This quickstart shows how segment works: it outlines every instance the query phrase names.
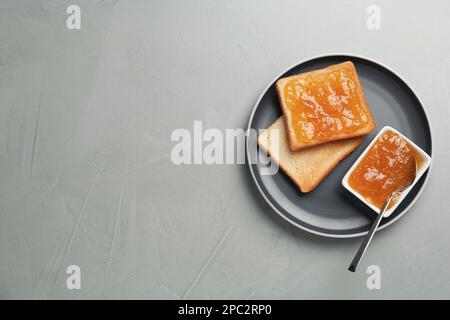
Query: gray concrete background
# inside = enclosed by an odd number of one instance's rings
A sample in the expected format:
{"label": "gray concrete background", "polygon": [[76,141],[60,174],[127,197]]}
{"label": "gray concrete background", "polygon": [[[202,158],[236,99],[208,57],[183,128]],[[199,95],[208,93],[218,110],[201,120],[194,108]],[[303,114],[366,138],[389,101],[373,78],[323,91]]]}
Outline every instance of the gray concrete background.
{"label": "gray concrete background", "polygon": [[[450,298],[450,231],[449,192],[450,134],[449,82],[450,74],[450,3],[446,1],[342,1],[185,1],[163,0],[46,1],[0,0],[0,298],[113,298],[174,298]],[[274,214],[258,195],[245,166],[174,166],[170,160],[170,133],[176,128],[192,128],[194,120],[203,120],[205,127],[228,128],[244,127],[257,97],[275,75],[293,64],[311,56],[334,52],[354,53],[375,59],[396,70],[418,93],[430,115],[434,136],[434,164],[429,181],[418,202],[403,219],[378,234],[357,274],[345,270],[361,239],[335,240],[312,236],[293,227]],[[66,267],[74,263],[82,267],[82,290],[66,290]],[[67,5],[80,4],[82,29],[74,32],[65,27]],[[365,268],[373,263],[381,266],[381,290],[367,290]],[[382,11],[381,31],[366,29],[367,5],[378,4]]]}

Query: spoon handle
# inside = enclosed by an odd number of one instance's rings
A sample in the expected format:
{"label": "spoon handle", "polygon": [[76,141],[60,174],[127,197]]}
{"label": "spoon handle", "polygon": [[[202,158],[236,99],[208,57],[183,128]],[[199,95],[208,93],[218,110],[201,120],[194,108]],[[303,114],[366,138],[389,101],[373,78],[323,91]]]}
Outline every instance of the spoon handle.
{"label": "spoon handle", "polygon": [[354,272],[355,272],[357,267],[359,263],[366,251],[368,246],[370,243],[383,217],[383,216],[391,201],[397,193],[396,191],[386,202],[383,207],[380,213],[375,220],[372,225],[370,230],[359,248],[348,269],[349,271]]}

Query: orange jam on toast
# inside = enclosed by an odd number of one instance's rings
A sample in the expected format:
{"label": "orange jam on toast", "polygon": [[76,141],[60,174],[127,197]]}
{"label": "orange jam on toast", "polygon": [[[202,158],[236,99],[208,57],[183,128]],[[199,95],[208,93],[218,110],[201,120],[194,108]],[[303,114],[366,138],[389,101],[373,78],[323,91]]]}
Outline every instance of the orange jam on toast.
{"label": "orange jam on toast", "polygon": [[332,137],[341,134],[342,138],[354,136],[357,131],[369,125],[372,117],[366,105],[356,71],[351,63],[344,63],[331,67],[306,73],[299,77],[292,77],[284,86],[283,90],[285,109],[290,114],[287,118],[293,128],[295,139],[303,144],[313,141],[320,141],[333,140]]}

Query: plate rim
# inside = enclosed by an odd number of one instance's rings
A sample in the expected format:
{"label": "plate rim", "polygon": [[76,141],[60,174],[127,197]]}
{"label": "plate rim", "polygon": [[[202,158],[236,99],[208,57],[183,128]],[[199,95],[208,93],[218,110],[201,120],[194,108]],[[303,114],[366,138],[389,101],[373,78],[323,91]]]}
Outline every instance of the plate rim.
{"label": "plate rim", "polygon": [[[299,65],[304,64],[310,61],[322,58],[330,57],[345,56],[351,58],[361,59],[378,65],[389,71],[401,80],[411,91],[419,103],[424,113],[430,131],[431,151],[430,157],[433,158],[433,145],[434,137],[429,115],[416,91],[397,71],[374,59],[359,54],[340,52],[336,53],[331,53],[316,55],[300,61],[290,66],[274,77],[261,93],[252,109],[247,126],[247,132],[250,132],[253,119],[257,109],[263,97],[270,88],[281,76]],[[282,218],[298,228],[305,231],[322,237],[339,239],[360,237],[366,235],[369,231],[347,234],[334,234],[317,231],[302,225],[290,219],[278,210],[267,197],[261,188],[256,178],[251,162],[249,161],[250,157],[248,145],[248,135],[246,135],[245,143],[247,164],[254,182],[259,192],[262,196],[267,204]],[[415,197],[406,208],[391,220],[377,229],[378,232],[391,225],[405,215],[417,201],[426,186],[430,176],[434,161],[432,160],[422,186]]]}

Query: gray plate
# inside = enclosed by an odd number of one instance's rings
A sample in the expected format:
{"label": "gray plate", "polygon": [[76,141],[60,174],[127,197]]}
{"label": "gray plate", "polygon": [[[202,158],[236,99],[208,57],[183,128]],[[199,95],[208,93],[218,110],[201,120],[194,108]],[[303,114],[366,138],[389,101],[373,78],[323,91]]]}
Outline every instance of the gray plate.
{"label": "gray plate", "polygon": [[[386,125],[391,126],[404,134],[431,156],[432,152],[432,140],[430,126],[426,113],[420,101],[410,87],[397,75],[392,71],[376,62],[360,57],[344,55],[332,55],[319,57],[300,63],[275,79],[263,93],[255,106],[250,118],[249,129],[265,129],[282,114],[274,87],[275,81],[280,78],[324,67],[349,60],[355,64],[368,103],[376,120],[377,128],[364,141],[360,147],[342,161],[312,192],[303,194],[298,189],[280,169],[276,175],[260,175],[259,164],[252,164],[248,160],[251,173],[258,188],[267,203],[281,216],[300,228],[319,235],[339,238],[361,236],[367,233],[374,218],[374,212],[341,186],[341,180],[353,163],[381,128]],[[430,171],[427,171],[393,214],[381,222],[380,229],[389,225],[401,217],[417,199],[424,186]],[[247,146],[247,161],[249,156],[249,151]]]}

